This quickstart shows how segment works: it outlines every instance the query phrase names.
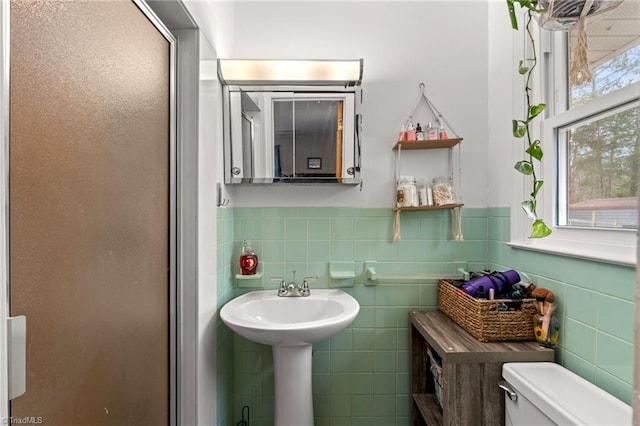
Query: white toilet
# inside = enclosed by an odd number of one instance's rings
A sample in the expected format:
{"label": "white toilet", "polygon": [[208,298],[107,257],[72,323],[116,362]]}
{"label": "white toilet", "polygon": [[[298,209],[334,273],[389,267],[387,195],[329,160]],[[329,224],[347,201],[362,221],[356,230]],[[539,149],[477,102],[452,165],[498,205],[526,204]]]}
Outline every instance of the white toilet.
{"label": "white toilet", "polygon": [[499,385],[505,392],[505,424],[517,426],[532,425],[538,426],[547,425],[632,425],[632,411],[631,407],[574,373],[555,363],[540,362],[538,363],[505,363],[502,370],[503,382]]}

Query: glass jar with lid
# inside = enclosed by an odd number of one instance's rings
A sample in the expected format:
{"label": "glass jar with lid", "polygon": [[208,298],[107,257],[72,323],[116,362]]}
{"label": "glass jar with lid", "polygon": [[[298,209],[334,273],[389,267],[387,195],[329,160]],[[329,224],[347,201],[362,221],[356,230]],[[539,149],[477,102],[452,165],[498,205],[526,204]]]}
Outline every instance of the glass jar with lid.
{"label": "glass jar with lid", "polygon": [[415,177],[409,176],[400,176],[397,187],[397,207],[416,207],[419,205],[418,200],[418,196]]}
{"label": "glass jar with lid", "polygon": [[455,189],[454,184],[452,178],[448,177],[441,176],[433,179],[432,187],[433,197],[433,202],[435,206],[440,206],[454,204],[456,203]]}

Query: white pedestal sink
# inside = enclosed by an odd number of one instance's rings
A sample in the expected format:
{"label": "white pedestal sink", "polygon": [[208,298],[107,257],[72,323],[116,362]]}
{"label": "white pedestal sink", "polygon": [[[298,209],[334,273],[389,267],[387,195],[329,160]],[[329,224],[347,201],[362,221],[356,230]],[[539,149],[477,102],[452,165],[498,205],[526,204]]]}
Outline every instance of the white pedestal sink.
{"label": "white pedestal sink", "polygon": [[236,333],[255,342],[272,345],[275,386],[275,417],[274,422],[276,426],[313,426],[312,381],[312,344],[326,339],[338,333],[353,322],[359,311],[359,304],[352,296],[340,290],[332,289],[312,289],[309,297],[279,297],[276,290],[256,291],[250,292],[233,299],[224,306],[220,313],[223,322]]}

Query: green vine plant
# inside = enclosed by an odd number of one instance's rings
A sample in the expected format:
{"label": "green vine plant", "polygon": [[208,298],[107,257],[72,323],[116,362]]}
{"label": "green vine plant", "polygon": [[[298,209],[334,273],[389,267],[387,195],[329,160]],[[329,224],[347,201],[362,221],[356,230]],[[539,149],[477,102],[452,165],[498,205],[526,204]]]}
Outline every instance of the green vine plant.
{"label": "green vine plant", "polygon": [[532,180],[532,189],[529,199],[522,202],[521,206],[529,218],[533,221],[530,238],[544,238],[553,232],[537,214],[537,197],[544,183],[543,179],[539,180],[536,174],[536,165],[538,168],[543,157],[543,151],[539,139],[533,140],[530,130],[531,122],[547,108],[545,103],[531,104],[531,89],[530,85],[533,71],[537,64],[537,58],[535,41],[530,27],[534,13],[543,13],[547,10],[538,7],[538,0],[506,0],[509,12],[512,28],[518,31],[518,24],[515,9],[516,3],[527,12],[526,21],[526,32],[531,47],[532,57],[520,60],[518,66],[518,73],[525,78],[524,91],[526,102],[526,119],[512,119],[512,130],[513,136],[519,139],[524,138],[526,143],[525,158],[516,162],[514,169],[526,176],[530,176]]}

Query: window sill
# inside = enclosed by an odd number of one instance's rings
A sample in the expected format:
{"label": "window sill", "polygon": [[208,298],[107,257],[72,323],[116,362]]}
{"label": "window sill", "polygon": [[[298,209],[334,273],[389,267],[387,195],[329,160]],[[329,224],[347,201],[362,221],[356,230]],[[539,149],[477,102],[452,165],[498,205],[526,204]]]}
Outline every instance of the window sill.
{"label": "window sill", "polygon": [[630,267],[636,267],[637,261],[636,248],[622,245],[606,244],[595,244],[591,243],[588,248],[575,242],[567,242],[535,240],[535,242],[527,243],[513,242],[508,242],[507,245],[513,248],[569,257]]}

